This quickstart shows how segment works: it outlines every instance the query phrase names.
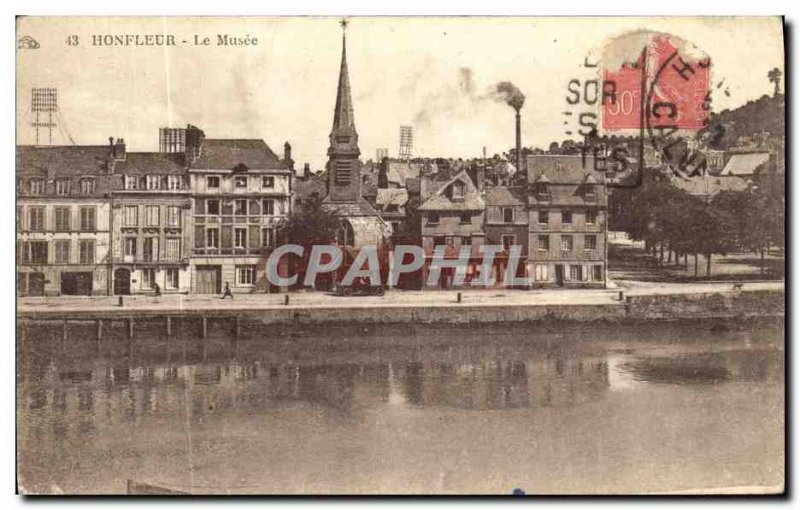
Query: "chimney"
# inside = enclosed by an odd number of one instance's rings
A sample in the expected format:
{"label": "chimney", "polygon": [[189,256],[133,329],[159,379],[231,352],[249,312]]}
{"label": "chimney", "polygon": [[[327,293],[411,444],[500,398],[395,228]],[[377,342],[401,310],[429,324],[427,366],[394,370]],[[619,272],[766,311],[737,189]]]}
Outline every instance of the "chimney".
{"label": "chimney", "polygon": [[522,164],[521,141],[521,120],[520,109],[517,107],[515,116],[516,124],[516,165],[518,171],[522,171]]}
{"label": "chimney", "polygon": [[304,167],[303,176],[304,179],[309,179],[311,176],[310,164],[308,163],[304,163]]}
{"label": "chimney", "polygon": [[291,154],[291,146],[289,142],[287,141],[284,145],[284,163],[288,166],[289,170],[294,168],[294,162],[292,161]]}
{"label": "chimney", "polygon": [[126,146],[123,138],[118,138],[115,143],[114,148],[114,158],[117,160],[126,160]]}

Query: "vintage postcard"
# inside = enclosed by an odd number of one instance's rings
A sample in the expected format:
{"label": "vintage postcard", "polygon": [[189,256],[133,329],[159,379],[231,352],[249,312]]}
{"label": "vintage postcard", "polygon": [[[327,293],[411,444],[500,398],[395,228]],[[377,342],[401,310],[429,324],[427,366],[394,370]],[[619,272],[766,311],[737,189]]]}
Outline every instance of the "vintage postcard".
{"label": "vintage postcard", "polygon": [[784,20],[779,17],[20,17],[16,25],[16,452],[18,494],[305,495],[587,495],[782,494],[785,490],[785,99]]}

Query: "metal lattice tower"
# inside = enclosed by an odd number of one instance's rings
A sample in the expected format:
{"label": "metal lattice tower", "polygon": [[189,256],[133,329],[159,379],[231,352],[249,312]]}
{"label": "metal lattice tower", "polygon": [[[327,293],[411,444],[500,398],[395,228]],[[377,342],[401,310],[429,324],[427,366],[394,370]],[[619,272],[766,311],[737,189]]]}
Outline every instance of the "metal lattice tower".
{"label": "metal lattice tower", "polygon": [[401,159],[408,160],[412,157],[413,139],[413,131],[412,126],[400,126],[400,137],[399,158]]}
{"label": "metal lattice tower", "polygon": [[[53,130],[57,125],[54,121],[54,115],[58,112],[57,97],[57,88],[32,88],[32,94],[31,111],[36,115],[32,125],[35,129],[36,135],[36,144],[40,144],[40,128],[46,128],[48,131],[48,143],[52,145],[52,138]],[[42,117],[46,115],[46,122]]]}

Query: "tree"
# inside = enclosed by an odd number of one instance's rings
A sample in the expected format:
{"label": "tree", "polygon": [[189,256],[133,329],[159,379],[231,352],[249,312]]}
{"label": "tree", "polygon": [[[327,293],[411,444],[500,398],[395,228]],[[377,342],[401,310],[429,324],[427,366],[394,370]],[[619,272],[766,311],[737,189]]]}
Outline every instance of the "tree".
{"label": "tree", "polygon": [[341,224],[340,218],[335,212],[326,210],[322,206],[322,201],[318,198],[306,200],[300,210],[294,210],[283,226],[284,237],[290,243],[308,246],[317,243],[329,243],[335,241],[337,232]]}
{"label": "tree", "polygon": [[770,82],[774,84],[774,96],[777,96],[779,94],[780,80],[783,73],[776,67],[769,71],[767,76]]}

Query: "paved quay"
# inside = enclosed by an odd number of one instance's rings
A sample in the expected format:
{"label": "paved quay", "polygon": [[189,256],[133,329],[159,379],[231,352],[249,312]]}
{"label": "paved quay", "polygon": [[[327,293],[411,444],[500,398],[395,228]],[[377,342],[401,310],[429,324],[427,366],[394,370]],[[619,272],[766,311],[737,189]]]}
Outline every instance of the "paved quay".
{"label": "paved quay", "polygon": [[[36,315],[45,312],[87,314],[106,312],[127,313],[131,311],[170,313],[196,313],[204,311],[226,312],[280,309],[359,309],[463,307],[572,306],[581,305],[624,305],[619,300],[620,290],[627,296],[685,295],[703,293],[724,293],[762,291],[784,291],[784,281],[746,282],[740,290],[734,291],[731,282],[682,284],[676,283],[659,283],[627,289],[551,289],[542,290],[478,289],[438,291],[388,291],[383,297],[369,296],[337,297],[325,292],[296,292],[285,294],[237,294],[234,299],[222,299],[218,296],[200,295],[125,296],[123,308],[118,306],[118,296],[85,297],[69,296],[50,298],[18,298],[18,313]],[[456,302],[459,291],[463,297],[461,303]],[[288,294],[290,302],[288,306],[283,303]]]}

